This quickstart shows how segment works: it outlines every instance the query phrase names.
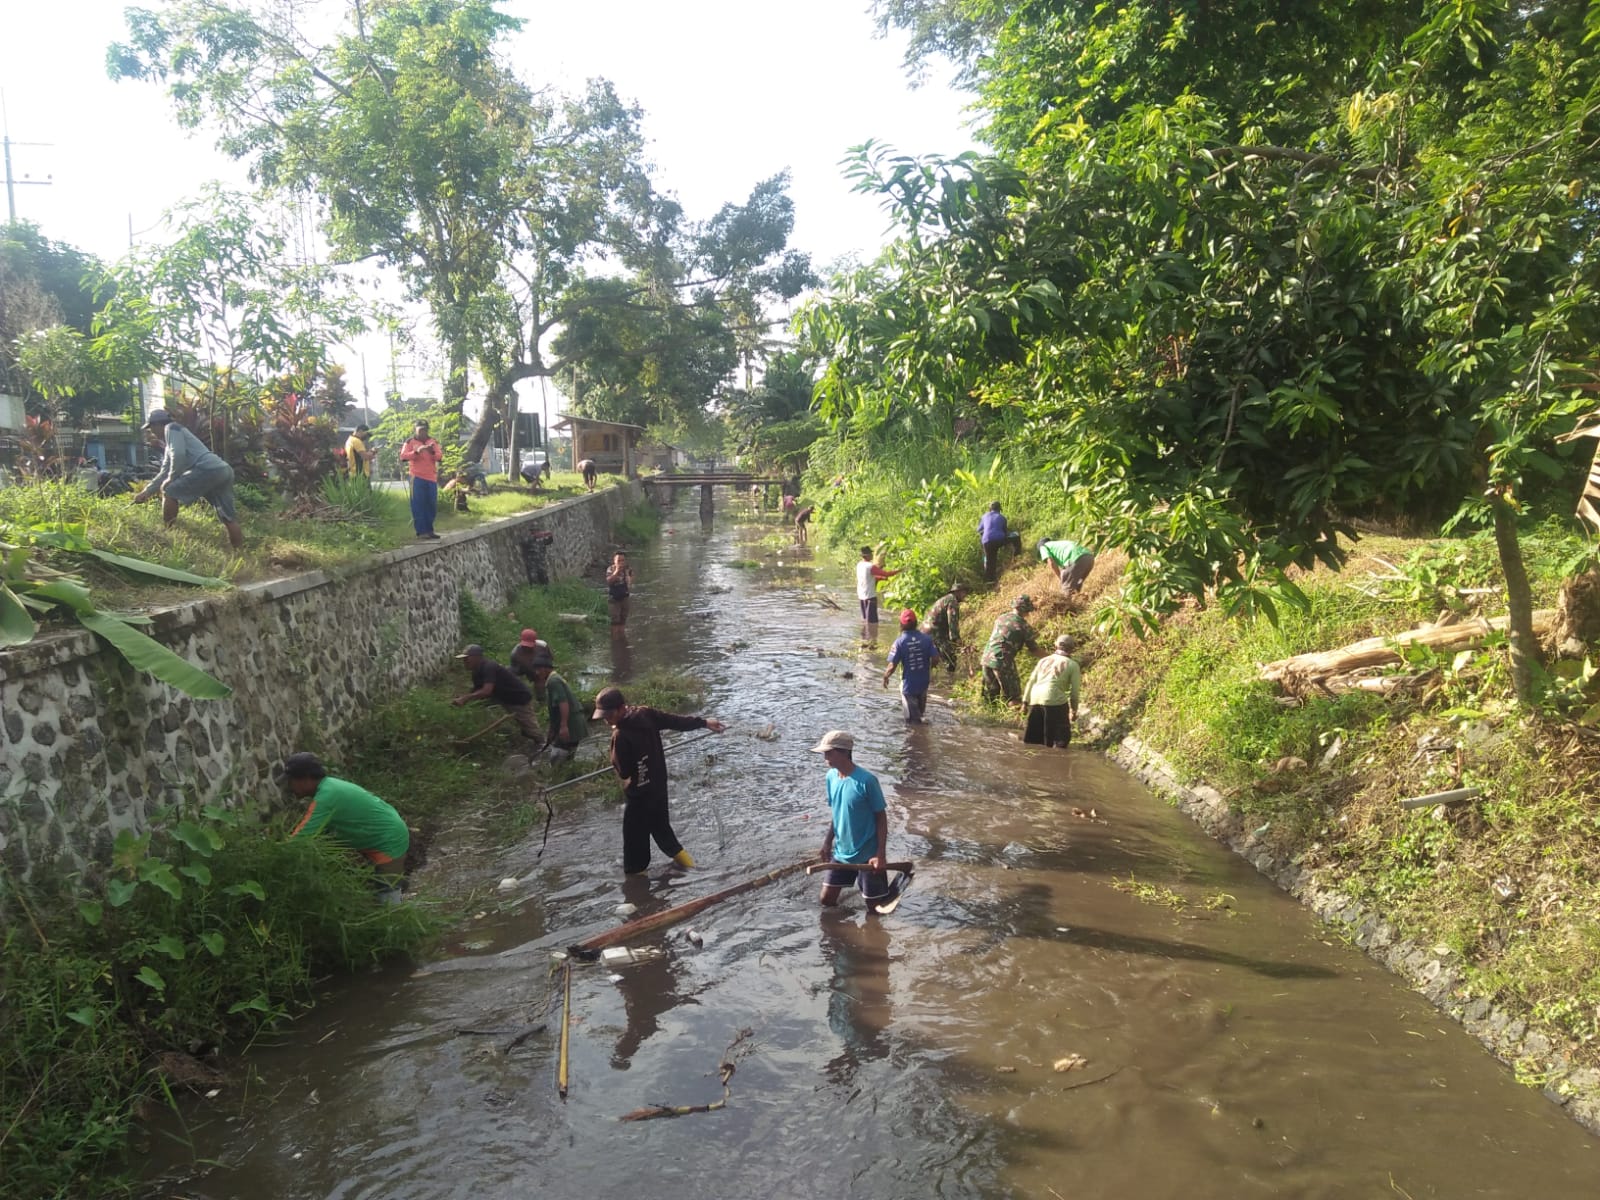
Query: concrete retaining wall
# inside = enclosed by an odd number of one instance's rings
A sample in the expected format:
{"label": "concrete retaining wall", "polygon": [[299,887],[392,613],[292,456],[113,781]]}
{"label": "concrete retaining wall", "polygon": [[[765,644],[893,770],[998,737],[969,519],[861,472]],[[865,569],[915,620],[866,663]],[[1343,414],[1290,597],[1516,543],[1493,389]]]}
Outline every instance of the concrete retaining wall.
{"label": "concrete retaining wall", "polygon": [[[612,523],[640,500],[637,484],[552,504],[546,508],[386,553],[339,579],[317,572],[253,585],[155,612],[149,634],[232,686],[234,695],[223,701],[196,701],[134,670],[87,631],[54,634],[0,654],[0,859],[16,878],[47,862],[71,870],[107,856],[118,831],[146,829],[154,812],[173,803],[253,794],[269,782],[271,768],[313,731],[320,743],[337,745],[340,737],[370,706],[436,674],[459,648],[459,598],[468,593],[486,607],[501,606],[519,585],[575,577],[609,555]],[[529,537],[540,530],[554,534],[547,546]]]}

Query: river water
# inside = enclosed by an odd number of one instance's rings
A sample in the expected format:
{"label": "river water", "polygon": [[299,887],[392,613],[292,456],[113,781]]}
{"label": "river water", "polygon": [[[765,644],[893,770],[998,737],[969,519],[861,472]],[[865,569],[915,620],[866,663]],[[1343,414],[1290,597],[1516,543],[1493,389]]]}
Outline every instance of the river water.
{"label": "river water", "polygon": [[[250,1055],[258,1078],[156,1135],[157,1162],[204,1161],[158,1193],[193,1200],[429,1200],[433,1198],[1012,1197],[1592,1197],[1600,1194],[1600,1154],[1594,1141],[1428,1005],[1115,767],[1088,750],[1043,751],[932,703],[929,727],[907,727],[878,678],[892,626],[869,643],[843,572],[755,543],[772,525],[702,528],[685,500],[654,547],[634,557],[640,578],[626,641],[614,643],[616,675],[678,668],[706,682],[705,710],[732,728],[671,757],[674,824],[700,868],[623,888],[618,807],[608,800],[560,806],[545,854],[536,860],[540,830],[507,849],[465,825],[440,836],[420,883],[453,894],[481,888],[480,917],[449,939],[436,961],[348,980],[280,1042]],[[637,944],[662,951],[646,963],[578,967],[572,979],[571,1094],[557,1098],[554,950],[616,923],[619,904],[663,908],[814,853],[826,828],[821,761],[807,749],[829,727],[855,733],[858,762],[879,775],[889,801],[891,856],[917,860],[916,884],[893,916],[868,918],[852,893],[842,911],[820,912],[813,883],[792,875]],[[617,1118],[646,1104],[701,1105],[721,1097],[717,1066],[731,1056],[737,1067],[725,1110],[625,1124]],[[459,1036],[458,1027],[518,1029],[545,1020],[550,1027],[506,1053],[508,1037]],[[1137,895],[1130,882],[1169,888],[1189,903],[1179,910]],[[568,673],[591,695],[610,669]]]}

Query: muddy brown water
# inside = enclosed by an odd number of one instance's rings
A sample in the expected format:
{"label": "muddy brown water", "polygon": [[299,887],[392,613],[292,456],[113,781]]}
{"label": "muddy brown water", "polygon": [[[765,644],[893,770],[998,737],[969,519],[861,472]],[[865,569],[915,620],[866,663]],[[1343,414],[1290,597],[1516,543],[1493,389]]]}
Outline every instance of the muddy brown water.
{"label": "muddy brown water", "polygon": [[[467,820],[438,839],[422,885],[457,896],[480,888],[479,917],[451,935],[433,961],[346,981],[281,1039],[249,1056],[258,1077],[149,1134],[160,1194],[208,1200],[679,1197],[1592,1197],[1600,1194],[1600,1153],[1593,1139],[1491,1059],[1459,1029],[1113,765],[1087,750],[1041,751],[933,703],[930,727],[908,728],[878,676],[892,629],[867,646],[842,572],[752,543],[772,526],[701,528],[685,500],[655,547],[635,557],[640,582],[625,643],[614,644],[620,675],[675,665],[707,682],[706,712],[730,723],[730,732],[672,756],[674,822],[701,869],[623,889],[618,806],[605,800],[561,807],[542,861],[537,828],[517,846],[494,847]],[[890,804],[891,853],[918,861],[915,886],[890,918],[818,911],[814,884],[793,876],[704,913],[685,927],[641,940],[662,956],[633,966],[586,966],[574,972],[570,1098],[558,1099],[551,951],[615,923],[619,904],[664,907],[815,852],[825,828],[821,762],[807,748],[831,726],[855,732],[860,763],[880,776]],[[740,1032],[730,1104],[722,1111],[629,1124],[617,1118],[645,1104],[704,1104],[720,1098],[717,1066]],[[518,1029],[545,1020],[549,1028],[506,1054],[501,1037],[456,1036],[457,1027]],[[1190,903],[1176,912],[1112,886],[1129,878],[1172,889]],[[610,671],[576,673],[590,694]]]}

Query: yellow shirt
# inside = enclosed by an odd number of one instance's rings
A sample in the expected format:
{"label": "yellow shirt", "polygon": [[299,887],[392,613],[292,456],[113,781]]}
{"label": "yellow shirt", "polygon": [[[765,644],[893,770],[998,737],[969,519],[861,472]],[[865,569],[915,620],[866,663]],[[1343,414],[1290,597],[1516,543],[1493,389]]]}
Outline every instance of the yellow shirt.
{"label": "yellow shirt", "polygon": [[348,459],[350,471],[354,474],[359,473],[371,478],[371,463],[367,455],[367,448],[363,440],[353,433],[347,440],[345,450]]}
{"label": "yellow shirt", "polygon": [[1030,705],[1053,706],[1068,704],[1076,711],[1079,700],[1081,671],[1079,665],[1071,658],[1056,651],[1037,662],[1023,692],[1024,701]]}

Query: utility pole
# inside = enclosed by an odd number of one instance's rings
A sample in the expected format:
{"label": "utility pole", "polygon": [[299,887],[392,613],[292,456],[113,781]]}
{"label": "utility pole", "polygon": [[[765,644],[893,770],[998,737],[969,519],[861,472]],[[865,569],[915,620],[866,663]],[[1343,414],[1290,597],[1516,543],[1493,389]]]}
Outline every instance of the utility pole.
{"label": "utility pole", "polygon": [[8,209],[9,222],[15,224],[17,220],[15,197],[15,188],[18,184],[25,186],[49,186],[52,182],[49,176],[42,180],[36,180],[25,177],[18,179],[14,177],[11,153],[11,145],[28,146],[48,146],[48,143],[14,142],[9,136],[8,115],[5,108],[4,93],[0,90],[0,145],[3,145],[3,160]]}

